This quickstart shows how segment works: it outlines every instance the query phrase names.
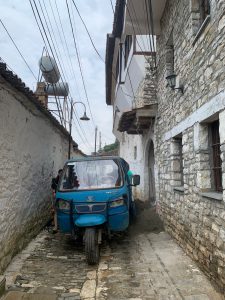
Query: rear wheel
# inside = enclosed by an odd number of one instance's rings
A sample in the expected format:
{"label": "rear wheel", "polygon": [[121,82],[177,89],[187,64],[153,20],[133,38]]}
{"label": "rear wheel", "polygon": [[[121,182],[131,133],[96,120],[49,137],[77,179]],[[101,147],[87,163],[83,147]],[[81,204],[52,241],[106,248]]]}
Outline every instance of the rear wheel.
{"label": "rear wheel", "polygon": [[86,228],[85,233],[85,251],[86,257],[88,264],[93,265],[98,263],[99,261],[99,252],[98,235],[98,230],[95,229],[97,228]]}

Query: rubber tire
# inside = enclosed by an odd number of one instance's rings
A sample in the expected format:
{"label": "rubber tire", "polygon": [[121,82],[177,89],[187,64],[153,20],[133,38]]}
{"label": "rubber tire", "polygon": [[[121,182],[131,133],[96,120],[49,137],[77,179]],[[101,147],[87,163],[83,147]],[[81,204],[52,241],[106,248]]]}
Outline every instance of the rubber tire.
{"label": "rubber tire", "polygon": [[85,251],[87,263],[90,265],[93,265],[98,264],[99,260],[100,253],[98,241],[98,231],[94,228],[86,228],[85,233]]}

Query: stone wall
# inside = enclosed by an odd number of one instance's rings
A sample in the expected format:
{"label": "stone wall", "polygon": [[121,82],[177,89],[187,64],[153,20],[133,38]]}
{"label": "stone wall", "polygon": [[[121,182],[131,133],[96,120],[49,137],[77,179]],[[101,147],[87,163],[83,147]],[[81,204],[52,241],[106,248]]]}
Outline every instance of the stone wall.
{"label": "stone wall", "polygon": [[51,192],[50,188],[52,176],[56,176],[58,168],[62,168],[67,157],[68,147],[68,136],[53,117],[48,117],[49,113],[42,108],[42,110],[24,94],[16,89],[0,75],[0,271],[1,273],[10,261],[13,255],[21,249],[46,223],[50,216]]}
{"label": "stone wall", "polygon": [[[158,82],[158,114],[155,125],[155,134],[156,146],[155,153],[158,172],[158,187],[157,192],[159,210],[168,231],[186,251],[192,257],[199,262],[202,267],[221,287],[225,289],[225,196],[224,192],[225,184],[225,148],[224,143],[225,111],[225,95],[224,91],[225,83],[224,71],[225,67],[225,2],[220,0],[211,0],[211,14],[200,33],[196,30],[195,9],[196,0],[168,0],[161,21],[161,35],[157,38]],[[210,123],[215,120],[219,120],[220,126],[220,144],[223,178],[223,193],[213,193],[212,174],[210,163],[208,132]],[[173,90],[168,87],[165,78],[168,74],[168,57],[167,53],[169,44],[171,47],[171,34],[174,52],[173,70],[177,76],[177,86],[184,84],[184,95],[178,90]],[[182,152],[180,155],[177,143],[182,142]]]}

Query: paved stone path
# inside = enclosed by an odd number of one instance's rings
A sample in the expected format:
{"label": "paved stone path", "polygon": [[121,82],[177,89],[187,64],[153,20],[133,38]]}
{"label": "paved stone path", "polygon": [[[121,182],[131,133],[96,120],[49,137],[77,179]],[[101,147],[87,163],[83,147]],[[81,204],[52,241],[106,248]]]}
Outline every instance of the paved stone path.
{"label": "paved stone path", "polygon": [[8,290],[3,300],[70,300],[85,299],[94,300],[113,299],[120,300],[124,299],[137,300],[159,300],[176,299],[193,300],[224,299],[222,295],[216,290],[191,259],[187,257],[181,249],[162,228],[162,225],[152,211],[146,210],[139,215],[139,221],[132,226],[128,234],[114,236],[110,243],[105,243],[102,247],[100,264],[96,266],[87,266],[82,245],[76,243],[67,236],[58,233],[54,235],[45,230],[40,233],[36,239],[32,241],[26,249],[16,256],[5,272]]}

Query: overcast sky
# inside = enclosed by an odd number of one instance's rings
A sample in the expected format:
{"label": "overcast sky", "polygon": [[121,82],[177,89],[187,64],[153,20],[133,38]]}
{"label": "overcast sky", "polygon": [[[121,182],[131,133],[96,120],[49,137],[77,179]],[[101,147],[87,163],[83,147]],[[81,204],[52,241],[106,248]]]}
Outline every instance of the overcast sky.
{"label": "overcast sky", "polygon": [[[102,133],[102,145],[113,143],[115,139],[112,133],[112,108],[107,106],[105,100],[105,65],[98,57],[93,48],[86,32],[72,3],[72,0],[68,0],[70,10],[80,55],[83,72],[89,100],[94,122],[79,121],[87,138],[85,139],[75,118],[76,126],[73,126],[73,137],[79,145],[79,148],[88,154],[94,150],[94,125],[98,126],[99,131]],[[52,37],[54,41],[66,79],[69,84],[71,97],[76,101],[82,101],[86,103],[88,116],[91,115],[85,95],[79,70],[66,4],[66,0],[35,0],[44,23],[44,18],[41,10],[40,3],[42,6],[46,17],[48,12],[53,30]],[[44,44],[32,11],[29,0],[0,0],[0,17],[9,32],[35,75],[37,78],[39,73],[38,62],[41,56]],[[113,15],[110,0],[74,0],[89,30],[95,44],[102,57],[105,58],[106,34],[112,32]],[[36,87],[36,80],[20,56],[1,24],[0,25],[0,56],[25,83],[34,91]],[[65,33],[73,69],[71,71],[71,65],[65,44],[60,41],[63,36],[56,8],[57,4]],[[76,103],[75,108],[80,118],[83,113],[83,107]],[[54,14],[56,18],[60,33],[54,19]],[[54,13],[52,14],[50,2]]]}

